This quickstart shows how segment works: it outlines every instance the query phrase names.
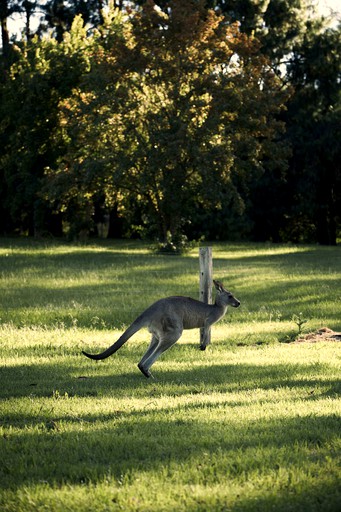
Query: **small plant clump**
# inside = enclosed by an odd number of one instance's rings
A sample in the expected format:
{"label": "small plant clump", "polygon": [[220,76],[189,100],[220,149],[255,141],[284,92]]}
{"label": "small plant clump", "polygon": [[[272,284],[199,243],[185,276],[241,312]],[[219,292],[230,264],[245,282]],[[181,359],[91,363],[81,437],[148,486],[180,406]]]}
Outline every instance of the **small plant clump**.
{"label": "small plant clump", "polygon": [[292,320],[297,326],[298,328],[298,334],[299,336],[302,332],[302,329],[303,325],[307,323],[309,319],[303,318],[303,314],[301,311],[298,315],[293,313]]}
{"label": "small plant clump", "polygon": [[165,241],[159,242],[156,246],[156,252],[160,254],[180,255],[185,254],[191,251],[195,247],[196,243],[195,241],[189,241],[186,235],[180,233],[174,236],[168,231]]}

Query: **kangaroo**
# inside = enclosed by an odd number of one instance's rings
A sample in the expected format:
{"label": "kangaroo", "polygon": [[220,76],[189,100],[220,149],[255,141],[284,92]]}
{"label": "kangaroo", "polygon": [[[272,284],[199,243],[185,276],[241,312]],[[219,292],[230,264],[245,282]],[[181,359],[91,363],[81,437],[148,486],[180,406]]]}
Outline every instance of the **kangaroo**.
{"label": "kangaroo", "polygon": [[[213,280],[217,293],[214,305],[207,304],[188,297],[176,296],[161,299],[157,301],[144,311],[127,329],[115,343],[103,352],[99,354],[90,354],[84,351],[81,352],[89,358],[96,360],[104,359],[115,353],[124,344],[138,331],[143,327],[147,327],[152,336],[150,344],[138,365],[139,370],[148,378],[152,377],[150,369],[153,364],[159,357],[163,353],[176,343],[181,336],[184,329],[202,328],[207,329],[223,317],[227,310],[227,306],[240,307],[240,302],[230,292],[226,290],[221,282]],[[207,346],[203,345],[199,348],[205,350]]]}

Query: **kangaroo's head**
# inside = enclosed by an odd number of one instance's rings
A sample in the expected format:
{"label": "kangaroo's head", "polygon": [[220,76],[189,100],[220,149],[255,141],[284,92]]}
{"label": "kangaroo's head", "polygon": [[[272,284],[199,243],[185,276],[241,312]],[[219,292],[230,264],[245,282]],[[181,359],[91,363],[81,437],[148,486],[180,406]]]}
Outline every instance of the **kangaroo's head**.
{"label": "kangaroo's head", "polygon": [[217,291],[216,301],[215,301],[217,305],[227,307],[225,306],[239,307],[240,305],[240,301],[235,298],[228,290],[226,290],[221,282],[213,280],[214,285]]}

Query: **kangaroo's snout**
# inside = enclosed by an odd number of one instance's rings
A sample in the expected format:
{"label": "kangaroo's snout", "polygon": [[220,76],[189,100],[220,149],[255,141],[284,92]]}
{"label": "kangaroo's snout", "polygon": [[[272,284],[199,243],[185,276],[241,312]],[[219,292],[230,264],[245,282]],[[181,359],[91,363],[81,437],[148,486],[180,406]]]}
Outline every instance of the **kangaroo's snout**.
{"label": "kangaroo's snout", "polygon": [[241,304],[239,300],[236,299],[234,303],[233,302],[232,307],[238,308],[240,305]]}

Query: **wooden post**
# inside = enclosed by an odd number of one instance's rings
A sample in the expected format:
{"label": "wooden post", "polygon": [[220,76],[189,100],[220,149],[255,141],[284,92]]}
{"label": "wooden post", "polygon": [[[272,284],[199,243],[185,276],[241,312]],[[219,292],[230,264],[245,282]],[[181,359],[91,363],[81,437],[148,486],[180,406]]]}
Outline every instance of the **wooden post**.
{"label": "wooden post", "polygon": [[[212,283],[213,275],[212,252],[212,247],[203,247],[199,249],[200,280],[199,300],[208,304],[212,304]],[[200,331],[200,348],[204,350],[211,340],[211,328],[207,329],[201,328]]]}

